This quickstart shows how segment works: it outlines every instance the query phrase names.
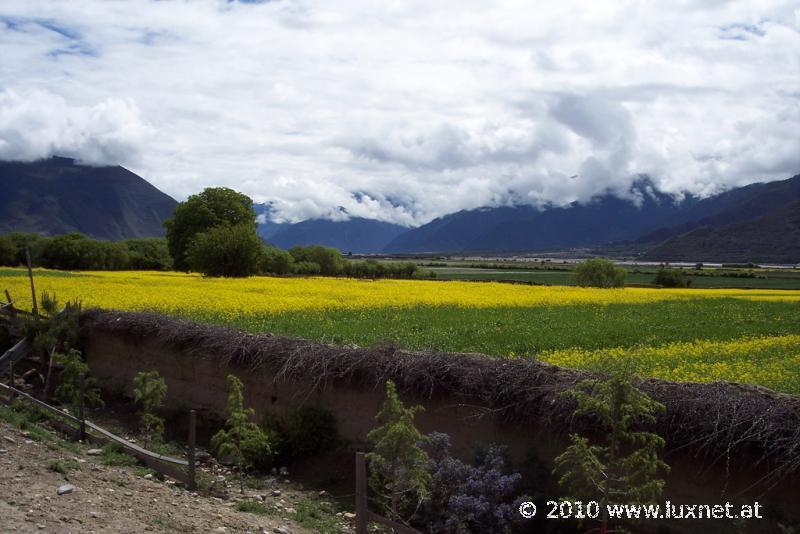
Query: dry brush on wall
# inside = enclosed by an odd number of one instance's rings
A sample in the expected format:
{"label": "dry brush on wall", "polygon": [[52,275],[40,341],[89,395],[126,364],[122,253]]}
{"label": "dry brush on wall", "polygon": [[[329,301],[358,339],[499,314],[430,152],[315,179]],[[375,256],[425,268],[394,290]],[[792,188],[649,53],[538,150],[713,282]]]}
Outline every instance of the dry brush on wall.
{"label": "dry brush on wall", "polygon": [[[370,387],[380,386],[388,379],[395,381],[399,390],[422,401],[440,398],[458,399],[478,413],[511,423],[522,424],[537,421],[547,423],[566,434],[577,429],[591,429],[591,420],[572,418],[573,404],[562,392],[591,374],[557,367],[530,359],[494,359],[478,354],[409,351],[389,346],[365,348],[333,345],[268,334],[250,334],[223,327],[195,323],[154,313],[103,311],[94,308],[83,313],[81,323],[85,336],[95,331],[117,336],[153,340],[170,349],[190,357],[215,359],[217,363],[250,371],[267,370],[278,381],[304,381],[321,389],[328,385]],[[763,388],[729,383],[677,383],[648,378],[640,387],[668,408],[653,429],[667,440],[668,448],[710,464],[747,468],[763,474],[758,486],[766,488],[787,477],[800,475],[800,397],[776,393]]]}

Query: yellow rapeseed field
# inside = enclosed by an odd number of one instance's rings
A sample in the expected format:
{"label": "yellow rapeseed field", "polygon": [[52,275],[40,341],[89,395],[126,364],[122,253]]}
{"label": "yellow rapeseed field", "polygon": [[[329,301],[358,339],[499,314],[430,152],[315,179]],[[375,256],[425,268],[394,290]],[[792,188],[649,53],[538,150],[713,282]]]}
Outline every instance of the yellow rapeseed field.
{"label": "yellow rapeseed field", "polygon": [[[77,299],[86,307],[126,310],[152,310],[254,331],[268,331],[328,341],[366,345],[388,341],[411,348],[481,352],[500,357],[534,357],[567,367],[602,370],[625,366],[645,375],[680,381],[726,380],[758,384],[790,393],[800,393],[800,291],[785,290],[699,289],[659,289],[645,288],[599,289],[564,286],[533,286],[483,282],[392,280],[366,281],[338,278],[275,278],[220,279],[173,272],[66,272],[35,270],[36,293],[54,292],[60,302]],[[7,289],[21,308],[31,308],[30,291],[26,270],[1,269],[0,290]]]}
{"label": "yellow rapeseed field", "polygon": [[656,346],[606,348],[601,350],[586,350],[579,348],[543,352],[539,357],[543,360],[564,367],[591,369],[601,371],[615,368],[626,368],[640,374],[673,381],[694,382],[708,382],[718,380],[757,384],[781,391],[793,391],[797,388],[798,373],[800,369],[800,335],[785,335],[727,341],[701,340]]}
{"label": "yellow rapeseed field", "polygon": [[[728,297],[755,300],[800,301],[800,292],[787,290],[689,289],[656,289],[644,288],[600,289],[563,286],[528,286],[486,282],[453,282],[398,280],[368,281],[319,277],[301,278],[254,277],[243,279],[204,278],[200,275],[168,272],[84,272],[74,276],[36,269],[36,291],[54,291],[61,301],[79,299],[84,305],[126,310],[198,311],[237,315],[264,312],[276,313],[287,311],[385,307],[408,307],[420,305],[450,305],[484,308],[502,306],[552,306],[574,304],[636,304],[665,300]],[[3,276],[1,289],[8,289],[20,307],[30,307],[30,291],[24,270],[17,270],[18,276]]]}

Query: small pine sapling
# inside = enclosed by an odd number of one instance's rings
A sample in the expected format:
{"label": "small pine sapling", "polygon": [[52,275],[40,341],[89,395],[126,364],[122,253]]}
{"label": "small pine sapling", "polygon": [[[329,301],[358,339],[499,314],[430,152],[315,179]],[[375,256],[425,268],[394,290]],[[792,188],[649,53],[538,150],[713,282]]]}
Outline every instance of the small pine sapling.
{"label": "small pine sapling", "polygon": [[606,533],[608,524],[607,504],[652,503],[661,495],[665,482],[658,474],[669,471],[669,466],[659,458],[658,452],[666,443],[658,434],[636,429],[642,425],[655,423],[657,414],[665,411],[664,405],[652,399],[635,386],[633,377],[624,373],[616,373],[607,380],[584,380],[567,393],[577,401],[575,414],[594,418],[605,433],[604,443],[594,444],[587,438],[574,433],[570,437],[571,443],[564,452],[555,459],[555,473],[560,473],[559,485],[569,494],[564,500],[598,501],[601,514],[600,533]]}
{"label": "small pine sapling", "polygon": [[421,446],[428,440],[414,425],[414,415],[424,409],[420,406],[406,407],[398,397],[394,382],[386,381],[386,399],[376,417],[376,423],[381,424],[369,432],[368,439],[373,447],[371,452],[366,455],[370,470],[369,484],[392,519],[408,524],[408,520],[419,508],[429,493],[429,485],[431,480],[429,456]]}
{"label": "small pine sapling", "polygon": [[70,407],[77,414],[80,404],[81,374],[84,378],[84,400],[86,405],[91,406],[102,407],[104,403],[100,397],[100,391],[96,381],[91,375],[89,367],[83,360],[81,353],[75,349],[71,349],[65,354],[55,353],[55,361],[63,367],[59,375],[58,385],[55,391],[55,396],[61,403]]}
{"label": "small pine sapling", "polygon": [[143,371],[138,373],[133,380],[133,387],[134,399],[140,406],[139,416],[140,420],[140,429],[144,435],[146,449],[151,441],[160,441],[164,431],[164,419],[157,414],[162,406],[167,388],[164,380],[156,370],[147,372]]}
{"label": "small pine sapling", "polygon": [[239,469],[240,477],[240,490],[244,494],[244,476],[246,471],[259,461],[262,456],[268,456],[272,454],[269,438],[266,432],[249,419],[254,415],[254,410],[250,408],[245,409],[243,405],[243,383],[233,375],[228,375],[229,393],[227,405],[227,420],[224,428],[218,431],[212,438],[211,444],[217,451],[219,456],[231,460]]}

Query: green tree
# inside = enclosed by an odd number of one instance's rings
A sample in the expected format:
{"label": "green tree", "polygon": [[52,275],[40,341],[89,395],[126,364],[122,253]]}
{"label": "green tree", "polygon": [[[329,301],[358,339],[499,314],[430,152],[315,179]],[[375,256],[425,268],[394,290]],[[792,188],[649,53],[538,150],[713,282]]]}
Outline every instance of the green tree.
{"label": "green tree", "polygon": [[84,398],[86,406],[103,406],[104,404],[100,396],[100,391],[96,381],[91,375],[89,367],[84,361],[80,352],[71,348],[66,354],[60,353],[55,353],[55,362],[62,366],[58,380],[58,385],[55,391],[55,396],[61,403],[70,407],[74,413],[78,412],[80,401],[80,376],[84,375]]}
{"label": "green tree", "polygon": [[555,473],[560,475],[559,484],[567,494],[565,500],[599,501],[603,526],[608,523],[606,504],[651,503],[661,495],[665,482],[659,476],[660,472],[669,472],[669,466],[659,458],[658,453],[665,443],[658,434],[638,429],[643,425],[655,423],[657,414],[665,411],[665,407],[637,388],[632,377],[619,371],[606,380],[584,380],[567,393],[577,401],[575,414],[589,417],[598,422],[604,441],[596,445],[586,437],[571,433],[569,447],[555,459]]}
{"label": "green tree", "polygon": [[153,370],[148,372],[143,371],[136,374],[133,380],[133,387],[134,398],[141,408],[139,412],[140,422],[140,429],[145,437],[145,448],[152,441],[160,441],[164,431],[164,420],[157,413],[162,407],[167,388],[164,380],[157,371]]}
{"label": "green tree", "polygon": [[253,408],[245,409],[243,403],[243,384],[235,375],[228,375],[229,393],[227,405],[227,420],[224,428],[218,431],[212,438],[211,443],[221,457],[231,460],[239,468],[240,478],[240,490],[244,493],[244,477],[246,470],[268,462],[271,457],[272,453],[268,435],[256,424],[250,420],[254,414]]}
{"label": "green tree", "polygon": [[590,259],[576,265],[575,272],[578,285],[603,288],[623,287],[626,275],[626,270],[615,265],[612,261],[605,259]]}
{"label": "green tree", "polygon": [[290,248],[289,253],[293,256],[295,263],[314,263],[320,266],[320,274],[327,275],[333,275],[340,274],[342,270],[343,260],[340,252],[335,248],[318,245],[313,245],[307,247],[297,246]]}
{"label": "green tree", "polygon": [[186,254],[191,243],[195,236],[216,227],[246,225],[251,227],[254,234],[256,229],[255,214],[252,201],[248,196],[225,187],[207,188],[201,193],[191,196],[185,201],[180,203],[175,208],[173,218],[164,222],[169,250],[176,270],[188,271],[190,267]]}
{"label": "green tree", "polygon": [[674,288],[684,288],[689,286],[691,282],[686,276],[683,270],[679,269],[671,269],[662,267],[657,272],[653,280],[653,284],[659,285],[663,287]]}
{"label": "green tree", "polygon": [[260,272],[265,273],[285,275],[291,273],[293,268],[294,260],[291,254],[282,249],[270,246],[267,246],[262,248],[262,253],[260,259]]}
{"label": "green tree", "polygon": [[392,519],[404,522],[417,510],[429,493],[429,485],[431,480],[429,456],[422,447],[428,439],[414,425],[415,414],[423,410],[422,406],[406,407],[398,397],[394,382],[390,380],[386,382],[386,399],[376,417],[376,423],[381,424],[369,432],[368,439],[372,445],[372,450],[366,456],[370,469],[370,487],[374,491]]}
{"label": "green tree", "polygon": [[158,270],[162,271],[171,269],[172,265],[172,261],[166,239],[162,238],[146,238],[142,239],[131,239],[124,241],[128,249],[129,261],[130,269],[139,270]]}
{"label": "green tree", "polygon": [[14,266],[18,265],[17,260],[17,248],[13,241],[8,236],[0,236],[0,266]]}
{"label": "green tree", "polygon": [[250,225],[238,225],[236,226],[221,226],[196,235],[190,244],[186,254],[187,261],[192,270],[210,276],[243,277],[258,273],[261,256],[262,243]]}

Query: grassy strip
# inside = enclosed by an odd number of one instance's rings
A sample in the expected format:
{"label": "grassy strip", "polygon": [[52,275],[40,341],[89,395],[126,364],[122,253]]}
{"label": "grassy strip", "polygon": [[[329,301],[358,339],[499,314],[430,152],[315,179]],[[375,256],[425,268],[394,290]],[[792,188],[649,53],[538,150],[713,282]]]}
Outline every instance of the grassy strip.
{"label": "grassy strip", "polygon": [[230,326],[250,332],[270,332],[341,344],[356,344],[360,346],[394,343],[405,348],[466,352],[479,352],[498,357],[514,357],[576,347],[592,350],[614,347],[655,346],[700,339],[729,340],[750,337],[800,334],[800,306],[797,302],[753,301],[738,299],[710,298],[673,301],[658,301],[647,304],[592,304],[561,306],[476,308],[450,306],[432,307],[355,309],[242,315],[192,312],[180,315],[199,321]]}

